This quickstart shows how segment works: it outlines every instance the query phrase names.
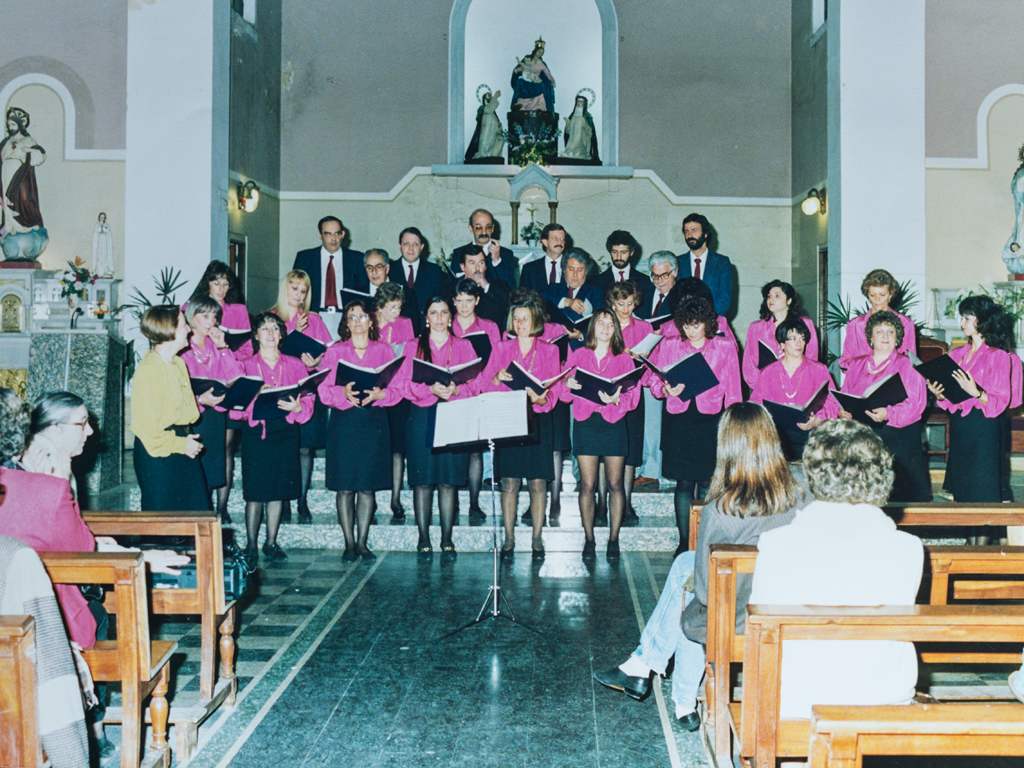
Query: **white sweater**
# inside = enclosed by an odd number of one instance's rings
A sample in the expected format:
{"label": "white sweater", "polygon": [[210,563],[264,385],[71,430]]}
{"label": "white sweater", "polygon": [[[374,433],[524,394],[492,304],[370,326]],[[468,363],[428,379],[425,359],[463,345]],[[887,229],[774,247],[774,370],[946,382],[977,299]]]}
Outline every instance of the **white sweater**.
{"label": "white sweater", "polygon": [[[875,506],[815,501],[797,513],[793,524],[761,534],[750,602],[754,604],[859,606],[914,605],[920,583],[923,565],[923,547],[919,538],[897,530],[894,522]],[[785,641],[783,648],[780,716],[786,718],[809,718],[813,704],[874,705],[908,703],[913,696],[917,677],[916,654],[912,643],[881,641]]]}

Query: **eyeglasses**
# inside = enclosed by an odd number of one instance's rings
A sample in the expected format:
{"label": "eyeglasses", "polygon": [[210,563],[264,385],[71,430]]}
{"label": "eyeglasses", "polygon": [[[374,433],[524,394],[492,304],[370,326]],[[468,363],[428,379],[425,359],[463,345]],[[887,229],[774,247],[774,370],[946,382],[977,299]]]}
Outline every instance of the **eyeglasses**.
{"label": "eyeglasses", "polygon": [[366,264],[365,267],[366,271],[369,272],[383,271],[386,269],[386,265],[382,264]]}
{"label": "eyeglasses", "polygon": [[670,270],[662,273],[651,272],[651,277],[654,282],[660,282],[668,279],[674,271]]}
{"label": "eyeglasses", "polygon": [[80,422],[65,422],[60,425],[64,426],[73,426],[78,427],[84,429],[89,423],[88,419]]}

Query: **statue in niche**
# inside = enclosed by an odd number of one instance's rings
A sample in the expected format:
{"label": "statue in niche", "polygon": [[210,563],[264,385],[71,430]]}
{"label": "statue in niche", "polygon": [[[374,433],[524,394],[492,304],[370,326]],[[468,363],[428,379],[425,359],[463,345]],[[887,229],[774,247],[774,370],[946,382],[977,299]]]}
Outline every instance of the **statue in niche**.
{"label": "statue in niche", "polygon": [[1020,164],[1013,176],[1011,183],[1011,192],[1014,198],[1015,210],[1015,221],[1013,229],[1002,253],[1002,259],[1012,273],[1024,273],[1024,254],[1021,250],[1021,242],[1024,238],[1024,145],[1018,151],[1018,160]]}
{"label": "statue in niche", "polygon": [[[563,137],[564,143],[564,149],[559,158],[565,158],[600,163],[596,133],[593,119],[589,111],[589,107],[596,99],[596,95],[593,90],[586,88],[576,94],[574,110],[566,120]],[[591,93],[591,98],[588,102],[586,92]]]}
{"label": "statue in niche", "polygon": [[93,273],[100,277],[112,277],[114,273],[114,263],[112,249],[112,238],[107,220],[106,212],[100,212],[94,229],[92,245],[93,255]]}
{"label": "statue in niche", "polygon": [[540,111],[553,113],[555,109],[554,78],[544,61],[545,41],[540,37],[536,40],[533,52],[517,62],[511,77],[513,92],[511,110],[516,111],[533,112]]}
{"label": "statue in niche", "polygon": [[[500,121],[497,117],[496,111],[499,104],[500,90],[492,94],[488,85],[480,85],[477,90],[477,95],[481,105],[477,110],[476,127],[466,152],[465,161],[469,163],[476,161],[501,163],[503,147],[505,142],[503,129]],[[481,91],[486,89],[482,96]]]}
{"label": "statue in niche", "polygon": [[35,173],[34,169],[45,161],[46,152],[28,133],[30,118],[27,112],[17,107],[11,107],[6,114],[6,135],[0,143],[0,178],[3,194],[0,198],[0,242],[5,257],[9,260],[34,260],[45,248],[48,242],[48,235],[43,225]]}

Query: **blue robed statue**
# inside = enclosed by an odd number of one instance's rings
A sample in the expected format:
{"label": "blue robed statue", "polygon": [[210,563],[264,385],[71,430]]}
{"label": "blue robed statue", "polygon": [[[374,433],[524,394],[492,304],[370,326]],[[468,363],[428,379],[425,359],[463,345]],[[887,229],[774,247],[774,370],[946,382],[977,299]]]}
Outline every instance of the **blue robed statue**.
{"label": "blue robed statue", "polygon": [[553,113],[555,109],[555,97],[554,93],[555,81],[543,58],[545,44],[542,38],[538,38],[532,53],[517,62],[511,77],[511,84],[513,91],[511,109],[528,112],[541,111]]}

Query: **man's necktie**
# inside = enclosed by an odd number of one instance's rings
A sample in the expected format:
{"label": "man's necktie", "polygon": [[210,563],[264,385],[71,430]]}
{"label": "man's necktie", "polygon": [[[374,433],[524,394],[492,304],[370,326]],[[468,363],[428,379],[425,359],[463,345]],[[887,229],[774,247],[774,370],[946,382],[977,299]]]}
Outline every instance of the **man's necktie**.
{"label": "man's necktie", "polygon": [[568,291],[568,298],[571,302],[574,298],[575,289],[569,288]]}
{"label": "man's necktie", "polygon": [[415,278],[413,266],[411,264],[408,266],[409,272],[407,283],[410,290],[414,289],[415,285]]}
{"label": "man's necktie", "polygon": [[655,306],[654,311],[652,317],[659,317],[660,313],[665,294],[658,293],[658,300]]}
{"label": "man's necktie", "polygon": [[326,271],[323,306],[338,308],[338,294],[335,270],[333,262],[334,257],[332,253],[329,257],[329,263]]}
{"label": "man's necktie", "polygon": [[550,263],[549,284],[553,284],[557,282],[557,279],[555,263],[556,262],[552,261]]}
{"label": "man's necktie", "polygon": [[624,274],[624,270],[619,270],[620,276],[620,282],[624,282],[625,280]]}
{"label": "man's necktie", "polygon": [[701,267],[700,262],[701,262],[700,258],[695,258],[694,274],[693,276],[698,279],[702,278],[701,277]]}

